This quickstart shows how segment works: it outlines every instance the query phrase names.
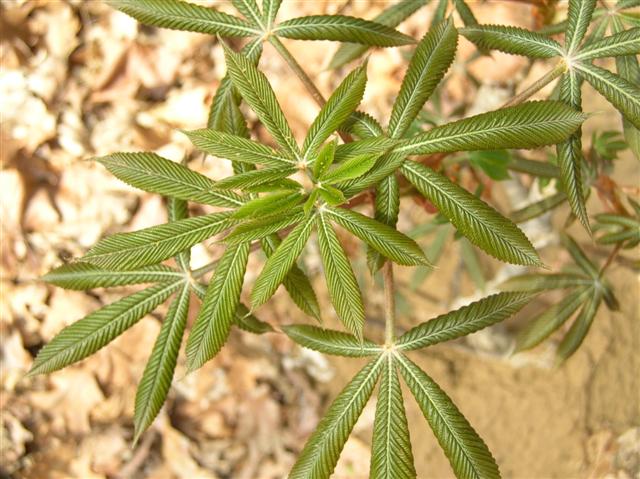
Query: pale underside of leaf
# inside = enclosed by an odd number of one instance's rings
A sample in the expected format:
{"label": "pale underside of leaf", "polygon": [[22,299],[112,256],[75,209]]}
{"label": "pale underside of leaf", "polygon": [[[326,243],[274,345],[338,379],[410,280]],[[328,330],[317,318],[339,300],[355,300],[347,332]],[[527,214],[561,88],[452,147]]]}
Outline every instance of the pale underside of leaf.
{"label": "pale underside of leaf", "polygon": [[501,260],[515,264],[540,265],[540,260],[535,250],[528,239],[520,229],[513,223],[484,202],[447,178],[429,168],[414,162],[405,162],[402,167],[402,174],[452,222],[457,229],[473,243],[491,255]]}
{"label": "pale underside of leaf", "polygon": [[393,355],[387,354],[382,367],[382,377],[377,398],[377,402],[372,443],[370,474],[371,479],[411,479],[417,477],[411,447],[409,432],[400,384]]}
{"label": "pale underside of leaf", "polygon": [[397,360],[402,374],[449,461],[457,477],[468,479],[498,479],[500,475],[497,465],[486,445],[444,391],[421,369],[402,354],[397,354]]}
{"label": "pale underside of leaf", "polygon": [[157,415],[165,400],[171,384],[186,323],[189,308],[190,286],[185,283],[168,310],[137,390],[135,401],[134,423],[135,429],[134,444],[147,427],[149,427]]}
{"label": "pale underside of leaf", "polygon": [[248,243],[228,246],[218,263],[213,277],[209,285],[200,311],[188,339],[186,349],[188,370],[192,371],[199,368],[216,355],[227,340],[239,301],[250,248]]}
{"label": "pale underside of leaf", "polygon": [[348,258],[341,245],[334,230],[321,212],[317,217],[318,241],[326,280],[332,303],[338,316],[347,329],[353,333],[358,339],[362,341],[365,317],[363,301],[360,289]]}
{"label": "pale underside of leaf", "polygon": [[407,332],[397,341],[398,348],[404,350],[413,350],[430,346],[445,341],[449,341],[475,332],[509,318],[529,303],[534,294],[519,292],[513,293],[501,293],[489,296],[459,309],[442,315],[418,325]]}
{"label": "pale underside of leaf", "polygon": [[179,288],[183,281],[177,281],[169,283],[164,283],[150,287],[105,306],[65,328],[40,350],[30,370],[29,375],[53,372],[87,357],[99,350],[125,331],[167,299],[173,292]]}
{"label": "pale underside of leaf", "polygon": [[103,239],[88,251],[82,260],[105,269],[118,269],[129,270],[163,261],[188,248],[227,229],[232,223],[229,212],[221,212],[189,218],[144,229],[129,233],[118,233]]}
{"label": "pale underside of leaf", "polygon": [[327,479],[331,476],[346,441],[365,405],[372,393],[379,376],[384,356],[380,356],[369,363],[359,372],[355,376],[336,398],[309,439],[289,475],[289,479]]}

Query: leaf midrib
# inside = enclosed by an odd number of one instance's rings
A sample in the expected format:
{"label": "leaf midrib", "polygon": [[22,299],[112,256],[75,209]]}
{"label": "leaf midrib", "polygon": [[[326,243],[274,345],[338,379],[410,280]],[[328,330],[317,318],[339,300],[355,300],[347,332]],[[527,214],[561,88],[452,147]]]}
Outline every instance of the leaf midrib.
{"label": "leaf midrib", "polygon": [[[631,38],[627,40],[613,44],[606,44],[598,48],[592,49],[585,49],[580,53],[574,57],[574,60],[597,58],[593,55],[598,55],[602,52],[606,52],[608,50],[614,50],[622,46],[626,46],[627,44],[631,44],[640,42],[640,39],[636,38]],[[610,37],[606,37],[603,41],[608,39],[612,37],[611,35]]]}

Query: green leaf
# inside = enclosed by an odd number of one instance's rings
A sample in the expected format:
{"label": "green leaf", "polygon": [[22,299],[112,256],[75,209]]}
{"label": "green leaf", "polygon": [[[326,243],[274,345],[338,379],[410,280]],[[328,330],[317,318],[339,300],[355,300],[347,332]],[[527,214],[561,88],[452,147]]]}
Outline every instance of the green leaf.
{"label": "green leaf", "polygon": [[[391,227],[395,227],[398,217],[400,204],[399,185],[396,175],[390,175],[379,183],[376,188],[374,215],[374,219]],[[373,248],[369,247],[367,253],[367,261],[371,272],[374,273],[380,269],[384,263],[385,258]]]}
{"label": "green leaf", "polygon": [[312,172],[314,177],[317,178],[324,174],[334,161],[337,144],[337,140],[335,139],[326,144],[320,151],[314,163]]}
{"label": "green leaf", "polygon": [[615,108],[619,110],[628,121],[637,128],[640,128],[640,87],[621,77],[599,67],[583,63],[577,63],[575,66],[589,83],[609,101]]}
{"label": "green leaf", "polygon": [[481,169],[491,178],[498,181],[509,179],[508,166],[511,160],[509,153],[503,150],[490,150],[486,151],[471,152],[469,158],[471,163]]}
{"label": "green leaf", "polygon": [[453,3],[457,12],[462,20],[465,27],[474,26],[478,25],[478,22],[476,18],[471,9],[464,0],[454,0]]}
{"label": "green leaf", "polygon": [[484,291],[486,287],[486,282],[483,271],[474,247],[466,238],[460,238],[459,243],[461,260],[467,273],[475,285],[478,290]]}
{"label": "green leaf", "polygon": [[360,138],[368,138],[374,136],[378,136],[383,134],[383,130],[379,123],[372,117],[368,114],[355,111],[346,123],[342,125],[341,130],[355,135]]}
{"label": "green leaf", "polygon": [[598,58],[631,55],[636,55],[640,54],[640,28],[633,28],[628,30],[624,30],[595,42],[590,43],[582,49],[574,59],[583,61]]}
{"label": "green leaf", "polygon": [[364,357],[377,355],[382,352],[382,348],[374,343],[366,339],[361,341],[356,337],[350,334],[334,330],[320,328],[315,326],[305,325],[291,325],[281,327],[285,333],[291,339],[298,344],[307,348],[327,354],[351,357]]}
{"label": "green leaf", "polygon": [[[169,223],[189,218],[188,203],[184,200],[169,197],[167,200],[167,210]],[[182,271],[186,272],[190,270],[191,252],[189,248],[177,254],[175,258],[177,264]]]}
{"label": "green leaf", "polygon": [[248,243],[228,246],[223,255],[218,262],[213,277],[210,282],[199,313],[188,339],[186,349],[188,371],[193,371],[201,367],[218,353],[226,341],[238,306],[250,248]]}
{"label": "green leaf", "polygon": [[562,55],[562,48],[560,44],[544,35],[520,28],[516,27],[500,25],[478,25],[463,28],[459,30],[459,33],[482,49],[498,50],[510,54],[526,56],[530,58],[551,58],[557,56]]}
{"label": "green leaf", "polygon": [[185,283],[170,307],[164,319],[158,336],[153,347],[152,353],[146,366],[136,393],[134,419],[134,445],[140,436],[151,424],[157,415],[165,400],[171,384],[185,327],[189,309],[190,290],[189,285]]}
{"label": "green leaf", "polygon": [[263,17],[262,13],[255,0],[232,0],[232,3],[237,10],[248,20],[256,27],[260,29],[264,29],[263,22]]}
{"label": "green leaf", "polygon": [[250,60],[243,55],[233,52],[227,45],[223,43],[227,68],[233,82],[244,99],[254,111],[269,132],[277,142],[292,158],[299,159],[300,153],[295,138],[278,102],[274,92],[265,75],[256,68]]}
{"label": "green leaf", "polygon": [[232,225],[229,212],[220,212],[186,219],[143,229],[134,232],[114,234],[101,240],[89,250],[82,260],[106,269],[120,269],[131,270],[139,267],[161,262],[194,245],[223,231]]}
{"label": "green leaf", "polygon": [[281,153],[265,145],[234,135],[229,134],[211,129],[199,129],[201,130],[187,131],[184,132],[192,142],[196,148],[219,158],[223,158],[252,165],[262,165],[276,168],[289,167],[295,165],[295,161],[286,157]]}
{"label": "green leaf", "polygon": [[313,156],[328,137],[342,125],[356,108],[362,99],[365,89],[367,80],[366,64],[355,69],[346,77],[332,94],[326,103],[322,108],[313,122],[310,126],[303,145],[303,153],[306,160],[312,163],[315,159]]}
{"label": "green leaf", "polygon": [[[383,136],[377,136],[375,137],[369,137],[365,139],[338,145],[335,152],[334,161],[337,163],[343,162],[353,157],[365,154],[377,154],[379,155],[391,149],[398,142]],[[382,130],[379,134],[382,135]]]}
{"label": "green leaf", "polygon": [[561,242],[570,254],[577,265],[588,275],[592,278],[598,278],[600,274],[598,269],[595,265],[584,253],[572,237],[563,233],[561,236]]}
{"label": "green leaf", "polygon": [[585,35],[590,23],[597,0],[569,0],[569,5],[567,23],[567,27],[565,33],[565,47],[567,52],[571,54],[577,50]]}
{"label": "green leaf", "polygon": [[207,177],[190,169],[185,166],[162,157],[153,153],[117,153],[95,159],[102,164],[115,176],[126,183],[142,190],[167,196],[215,206],[228,207],[235,207],[243,204],[242,199],[233,193],[214,191],[216,183]]}
{"label": "green leaf", "polygon": [[450,18],[430,30],[418,44],[410,62],[398,95],[393,107],[388,128],[389,135],[393,138],[398,138],[404,135],[449,68],[454,58],[457,46],[458,36],[452,19]]}
{"label": "green leaf", "polygon": [[302,194],[296,192],[292,193],[288,191],[278,192],[251,200],[237,210],[233,215],[234,218],[248,218],[265,217],[282,213],[289,213],[300,203],[303,198]]}
{"label": "green leaf", "polygon": [[295,263],[310,236],[312,227],[314,223],[314,215],[310,215],[292,230],[271,256],[267,260],[264,267],[255,282],[251,294],[251,301],[252,309],[255,309],[266,302],[274,293],[292,267]]}
{"label": "green leaf", "polygon": [[326,207],[325,212],[330,218],[385,256],[398,264],[407,265],[429,265],[428,260],[421,249],[415,241],[391,227],[354,211],[341,208]]}
{"label": "green leaf", "polygon": [[[291,298],[298,307],[306,314],[320,321],[321,317],[320,307],[317,298],[310,281],[306,274],[294,263],[285,277],[283,281],[283,285]],[[280,238],[276,235],[271,235],[264,238],[261,243],[264,251],[267,256],[271,256],[281,243]]]}
{"label": "green leaf", "polygon": [[284,179],[295,173],[298,169],[291,167],[275,167],[273,168],[265,168],[257,170],[251,170],[228,177],[216,183],[214,187],[218,190],[225,190],[234,189],[241,190],[256,187],[276,181]]}
{"label": "green leaf", "polygon": [[602,301],[602,292],[596,287],[591,296],[586,301],[577,317],[559,345],[556,354],[557,362],[561,363],[568,359],[579,347],[584,340],[589,330]]}
{"label": "green leaf", "polygon": [[507,166],[511,170],[529,174],[535,176],[545,178],[558,178],[560,175],[559,168],[551,163],[543,161],[530,160],[516,156],[512,156]]}
{"label": "green leaf", "polygon": [[[582,182],[582,165],[584,161],[582,151],[581,133],[580,129],[565,141],[557,145],[557,156],[560,169],[560,177],[563,188],[573,212],[589,233],[590,227],[584,197],[584,190]],[[581,93],[580,88],[583,80],[574,72],[570,72],[562,77],[560,81],[560,99],[564,101],[569,105],[577,109],[581,109]]]}
{"label": "green leaf", "polygon": [[260,31],[245,21],[230,15],[205,7],[179,0],[107,0],[108,4],[134,18],[144,24],[171,29],[190,31],[214,35],[218,34],[233,37],[242,37],[260,35]]}
{"label": "green leaf", "polygon": [[572,288],[582,286],[587,286],[593,284],[593,280],[582,275],[571,273],[557,273],[553,274],[525,274],[514,276],[500,284],[500,289],[506,291],[539,291]]}
{"label": "green leaf", "polygon": [[282,2],[282,0],[263,0],[263,14],[264,22],[269,30],[274,22]]}
{"label": "green leaf", "polygon": [[584,288],[572,292],[568,295],[560,302],[551,306],[543,313],[530,321],[518,336],[516,340],[515,352],[531,349],[540,343],[563,325],[588,297],[592,293],[592,288]]}
{"label": "green leaf", "polygon": [[289,475],[289,479],[327,479],[331,476],[346,441],[365,405],[372,393],[379,376],[381,367],[384,362],[384,356],[381,355],[369,363],[359,372],[354,377],[336,398],[309,439]]}
{"label": "green leaf", "polygon": [[321,198],[328,204],[332,206],[336,206],[346,202],[346,199],[342,191],[334,187],[327,185],[321,185],[323,186],[316,188]]}
{"label": "green leaf", "polygon": [[375,185],[393,173],[404,163],[406,156],[402,153],[391,152],[383,155],[377,160],[375,164],[367,173],[367,174],[355,179],[347,181],[340,185],[342,190],[345,194],[345,196],[350,197],[362,191]]}
{"label": "green leaf", "polygon": [[[636,55],[616,57],[616,66],[618,75],[627,80],[632,84],[640,84],[640,67]],[[623,117],[623,127],[625,139],[631,150],[634,154],[636,158],[640,160],[640,129],[636,128],[627,120]],[[617,33],[623,30],[622,22],[616,18],[612,19],[612,30]]]}
{"label": "green leaf", "polygon": [[396,344],[399,349],[407,351],[427,347],[441,342],[448,341],[465,336],[502,321],[512,316],[526,305],[534,295],[530,293],[520,292],[508,292],[491,295],[454,311],[452,311],[420,324],[407,332],[399,338]]}
{"label": "green leaf", "polygon": [[234,322],[241,330],[254,334],[262,334],[270,332],[274,332],[274,328],[268,323],[260,320],[252,314],[250,312],[248,308],[243,304],[239,302],[235,315]]}
{"label": "green leaf", "polygon": [[113,340],[162,303],[183,284],[183,280],[174,282],[159,284],[140,291],[101,308],[80,320],[66,327],[40,350],[28,374],[29,376],[56,371],[91,355]]}
{"label": "green leaf", "polygon": [[514,223],[521,223],[537,217],[564,203],[566,200],[566,196],[563,192],[559,192],[534,203],[533,203],[513,212],[509,216]]}
{"label": "green leaf", "polygon": [[341,245],[335,232],[321,212],[317,217],[318,241],[327,285],[332,303],[339,318],[348,330],[352,332],[358,339],[362,341],[365,316],[364,307],[361,292],[357,281],[345,252]]}
{"label": "green leaf", "polygon": [[396,356],[402,375],[431,427],[440,445],[450,462],[456,476],[460,478],[489,479],[498,479],[500,475],[497,464],[485,444],[455,405],[442,389],[423,371],[402,354]]}
{"label": "green leaf", "polygon": [[515,264],[534,265],[541,265],[540,260],[535,250],[527,238],[517,226],[490,206],[444,176],[429,168],[415,162],[405,162],[402,168],[402,172],[411,183],[451,221],[457,229],[473,243],[491,255],[501,260]]}
{"label": "green leaf", "polygon": [[560,102],[550,101],[530,102],[474,116],[437,127],[403,141],[391,151],[408,155],[414,155],[475,150],[518,148],[534,148],[557,143],[564,140],[572,133],[577,130],[585,118],[583,114]]}
{"label": "green leaf", "polygon": [[367,153],[356,156],[338,164],[336,167],[326,172],[320,179],[321,183],[334,184],[341,183],[351,179],[359,178],[370,170],[375,165],[376,161],[380,155],[379,153]]}
{"label": "green leaf", "polygon": [[43,276],[42,280],[60,287],[73,290],[86,290],[96,288],[106,288],[136,284],[159,282],[174,281],[184,277],[182,273],[164,265],[154,265],[128,271],[111,271],[102,269],[90,263],[72,262],[58,267]]}
{"label": "green leaf", "polygon": [[412,479],[417,477],[414,464],[408,427],[400,385],[393,356],[388,353],[382,366],[382,378],[377,398],[372,444],[370,474],[371,479]]}
{"label": "green leaf", "polygon": [[[390,27],[396,27],[403,21],[410,16],[421,7],[427,4],[429,0],[402,0],[384,10],[372,20],[373,22]],[[338,68],[361,56],[368,50],[368,46],[351,43],[346,43],[341,45],[332,58],[327,68],[332,69]]]}
{"label": "green leaf", "polygon": [[404,45],[414,43],[412,38],[389,27],[377,23],[343,15],[315,15],[296,18],[279,23],[272,31],[276,35],[292,39],[307,40],[330,40],[334,41],[356,43],[373,46],[387,47]]}
{"label": "green leaf", "polygon": [[229,235],[224,238],[224,242],[228,244],[237,244],[245,242],[251,242],[255,240],[263,238],[298,223],[304,219],[306,215],[302,210],[296,210],[281,213],[262,218],[252,219],[236,227]]}

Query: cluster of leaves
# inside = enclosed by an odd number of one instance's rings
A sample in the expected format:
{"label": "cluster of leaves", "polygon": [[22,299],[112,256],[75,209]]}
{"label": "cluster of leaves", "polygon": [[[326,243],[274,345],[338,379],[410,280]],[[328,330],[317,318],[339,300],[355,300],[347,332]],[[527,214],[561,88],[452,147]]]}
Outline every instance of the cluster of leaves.
{"label": "cluster of leaves", "polygon": [[[566,197],[581,220],[585,220],[581,172],[580,126],[587,116],[580,112],[579,87],[583,76],[604,94],[635,128],[640,118],[636,85],[590,63],[593,59],[609,56],[626,58],[638,52],[637,29],[583,42],[594,6],[592,1],[571,1],[564,48],[546,36],[504,26],[479,26],[466,2],[451,2],[466,26],[461,32],[486,51],[493,48],[540,58],[562,57],[564,71],[558,100],[530,102],[436,125],[428,129],[416,128],[416,121],[454,60],[459,35],[451,17],[445,18],[449,1],[440,0],[432,26],[419,43],[392,28],[427,2],[404,0],[370,21],[344,16],[311,16],[275,23],[280,1],[233,0],[243,19],[179,0],[108,0],[113,6],[149,25],[250,39],[239,53],[223,42],[227,71],[213,99],[207,128],[184,132],[198,150],[233,163],[233,175],[217,181],[153,153],[116,153],[96,159],[114,175],[134,187],[167,197],[168,223],[140,230],[112,235],[98,242],[84,257],[51,271],[43,279],[62,288],[87,289],[139,284],[152,284],[71,324],[39,352],[30,374],[49,373],[78,361],[99,350],[174,294],[138,389],[135,406],[135,440],[149,426],[162,406],[173,378],[192,293],[203,302],[186,341],[187,369],[193,372],[215,356],[225,344],[233,325],[257,335],[275,330],[253,315],[282,285],[302,312],[320,321],[321,309],[310,281],[297,262],[315,230],[330,300],[347,333],[306,325],[289,325],[282,329],[294,342],[327,354],[372,358],[336,399],[308,441],[290,477],[328,478],[354,424],[381,377],[374,431],[371,477],[416,477],[400,387],[401,376],[416,399],[458,477],[499,478],[498,468],[488,449],[450,399],[429,376],[405,356],[406,352],[457,338],[504,320],[519,310],[540,290],[563,287],[575,288],[574,303],[559,305],[565,320],[586,301],[558,353],[565,358],[580,344],[602,300],[612,307],[615,301],[602,276],[570,239],[567,245],[582,273],[515,278],[511,284],[524,291],[499,293],[421,324],[381,346],[365,338],[365,304],[354,270],[335,229],[339,226],[362,241],[368,247],[367,258],[372,274],[389,262],[428,269],[435,249],[426,254],[414,239],[397,229],[402,181],[438,209],[439,249],[453,231],[464,246],[470,271],[478,261],[471,245],[506,263],[540,266],[538,254],[516,223],[436,169],[423,165],[422,158],[468,151],[469,162],[496,180],[505,179],[505,168],[563,180]],[[345,41],[330,64],[339,67],[363,55],[368,47],[416,44],[385,128],[358,108],[367,86],[366,62],[351,71],[324,104],[299,145],[266,77],[257,66],[265,39],[291,64],[290,55],[278,38]],[[614,228],[601,241],[637,245],[636,218],[603,215],[597,221]],[[193,270],[190,248],[220,234],[224,251],[217,261]],[[505,149],[529,149],[558,144],[558,166],[508,155]],[[521,349],[535,345],[563,323],[546,313],[532,323],[533,332],[520,341]],[[241,302],[248,256],[260,248],[267,258],[251,289],[248,306]],[[240,106],[243,100],[275,142],[273,147],[253,140]],[[375,210],[373,218],[352,209],[355,198],[375,191]],[[216,212],[190,217],[188,202],[216,207]]]}

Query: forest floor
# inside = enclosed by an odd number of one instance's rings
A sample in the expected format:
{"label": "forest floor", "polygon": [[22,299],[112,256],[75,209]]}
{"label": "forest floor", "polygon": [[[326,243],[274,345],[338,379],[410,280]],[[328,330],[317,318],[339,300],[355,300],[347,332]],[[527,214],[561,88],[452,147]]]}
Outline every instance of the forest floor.
{"label": "forest floor", "polygon": [[[48,270],[84,253],[98,238],[114,232],[134,230],[167,221],[162,199],[126,186],[88,158],[115,152],[151,150],[177,161],[193,149],[179,129],[201,128],[206,124],[208,105],[225,69],[221,46],[210,36],[146,28],[97,1],[2,0],[0,7],[0,64],[2,267],[0,314],[0,477],[32,479],[199,478],[267,479],[284,477],[330,401],[355,371],[359,361],[337,361],[297,347],[279,333],[255,336],[235,331],[221,353],[197,372],[187,376],[182,355],[168,402],[156,422],[135,448],[131,447],[134,393],[161,322],[162,307],[91,358],[49,376],[24,379],[36,351],[65,326],[132,289],[77,292],[50,287],[37,279]],[[617,313],[601,310],[582,348],[561,369],[551,367],[553,341],[526,354],[509,356],[514,334],[530,316],[560,296],[546,295],[525,309],[517,319],[452,344],[436,346],[414,358],[449,393],[494,453],[504,477],[520,479],[635,479],[640,477],[640,276],[618,261],[609,270],[621,307]],[[436,271],[412,289],[410,270],[398,268],[401,327],[407,327],[458,306],[466,298],[483,295],[461,270],[455,243],[448,245]],[[482,82],[480,96],[462,73],[460,60],[452,68],[444,97],[451,105],[467,100],[477,112],[496,108],[511,94],[515,78],[527,84],[546,70],[537,64],[527,72],[525,59],[495,53],[470,65]],[[365,110],[384,121],[404,75],[406,49],[374,50],[369,63],[369,82],[363,103]],[[266,48],[261,62],[299,139],[319,109],[272,49]],[[451,469],[417,406],[407,401],[416,464],[420,478],[452,478]],[[347,443],[334,477],[367,478],[375,403],[372,398]],[[326,95],[344,76],[323,70],[336,45],[287,42]],[[532,28],[531,8],[514,2],[496,1],[473,5],[481,23],[507,23]],[[585,110],[601,112],[585,125],[585,141],[595,128],[619,129],[619,118],[602,98],[585,88]],[[257,314],[274,325],[307,321],[282,292]],[[279,18],[338,11],[346,2],[332,0],[309,2],[285,0]],[[380,285],[362,276],[373,337],[382,335]],[[614,178],[628,185],[640,185],[640,164],[628,155],[617,163]],[[429,218],[419,204],[404,199],[400,228],[409,229]],[[431,4],[399,28],[415,37],[423,35],[433,13]],[[322,302],[328,305],[314,245],[304,259]],[[190,166],[216,178],[231,172],[228,163],[196,160]],[[345,13],[372,18],[385,2],[359,1],[346,8]],[[205,264],[220,253],[218,245],[208,244],[194,248],[193,265]],[[567,262],[567,256],[552,244],[542,250],[543,260],[553,269]],[[356,263],[364,271],[364,250],[346,235],[343,239]],[[488,278],[502,270],[499,264],[481,255],[481,268]],[[254,280],[262,259],[252,256],[246,282]],[[467,58],[475,49],[461,38],[458,58]],[[545,221],[561,228],[567,210],[562,210]],[[587,245],[591,242],[574,226],[571,230]],[[264,130],[253,128],[254,134],[269,142]],[[213,2],[225,11],[231,8],[229,2]],[[597,197],[589,205],[598,211]],[[638,250],[624,254],[638,258]]]}

